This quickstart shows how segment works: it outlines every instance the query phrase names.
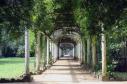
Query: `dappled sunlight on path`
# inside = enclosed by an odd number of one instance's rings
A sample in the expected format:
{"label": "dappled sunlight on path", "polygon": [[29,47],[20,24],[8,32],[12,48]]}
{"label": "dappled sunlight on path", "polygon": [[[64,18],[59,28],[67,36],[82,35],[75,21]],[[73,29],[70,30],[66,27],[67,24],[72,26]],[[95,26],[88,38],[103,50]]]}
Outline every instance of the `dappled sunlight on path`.
{"label": "dappled sunlight on path", "polygon": [[55,84],[54,83],[56,84],[57,82],[58,84],[63,82],[63,83],[67,82],[66,83],[70,82],[71,83],[79,83],[89,81],[99,81],[93,77],[89,72],[85,71],[85,69],[81,68],[80,63],[76,61],[72,60],[59,60],[55,63],[54,63],[52,67],[51,67],[40,75],[37,75],[33,76],[34,82],[38,82],[49,83]]}

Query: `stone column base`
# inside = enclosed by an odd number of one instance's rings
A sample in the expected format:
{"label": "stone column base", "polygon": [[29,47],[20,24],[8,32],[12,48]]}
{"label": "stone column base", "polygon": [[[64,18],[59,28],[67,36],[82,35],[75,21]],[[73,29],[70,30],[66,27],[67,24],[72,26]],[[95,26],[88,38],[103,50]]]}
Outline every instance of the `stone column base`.
{"label": "stone column base", "polygon": [[102,76],[102,81],[109,81],[109,76]]}

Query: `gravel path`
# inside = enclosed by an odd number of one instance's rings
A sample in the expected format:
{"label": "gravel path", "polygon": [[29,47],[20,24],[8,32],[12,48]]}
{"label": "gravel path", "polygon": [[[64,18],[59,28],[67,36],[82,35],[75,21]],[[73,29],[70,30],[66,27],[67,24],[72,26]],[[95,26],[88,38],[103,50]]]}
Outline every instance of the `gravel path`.
{"label": "gravel path", "polygon": [[89,72],[87,72],[82,68],[81,67],[79,62],[72,60],[59,60],[55,63],[54,63],[52,67],[51,67],[40,75],[37,75],[33,76],[34,82],[39,82],[45,84],[59,84],[64,83],[62,84],[69,83],[67,84],[76,83],[83,83],[88,81],[92,81],[95,82],[93,81],[98,81],[97,79],[92,76]]}
{"label": "gravel path", "polygon": [[63,59],[64,60],[58,60],[55,64],[54,62],[53,66],[48,69],[40,75],[34,75],[33,78],[34,79],[32,83],[33,84],[127,84],[127,82],[125,81],[116,81],[104,82],[99,80],[95,78],[87,71],[81,67],[79,62],[75,61],[70,59],[71,60],[67,60]]}

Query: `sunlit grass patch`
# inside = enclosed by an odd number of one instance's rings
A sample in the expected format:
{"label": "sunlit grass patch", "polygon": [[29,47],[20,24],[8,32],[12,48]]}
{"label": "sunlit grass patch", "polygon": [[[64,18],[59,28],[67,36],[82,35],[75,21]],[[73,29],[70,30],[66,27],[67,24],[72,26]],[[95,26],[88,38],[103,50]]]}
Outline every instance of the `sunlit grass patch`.
{"label": "sunlit grass patch", "polygon": [[125,80],[127,80],[127,72],[114,72],[112,73],[113,77],[114,77],[118,79]]}
{"label": "sunlit grass patch", "polygon": [[[15,78],[19,77],[24,74],[25,69],[25,65],[24,67],[25,63],[24,58],[12,57],[10,58],[0,58],[0,78]],[[33,72],[34,70],[34,57],[31,57],[30,60],[30,71]]]}

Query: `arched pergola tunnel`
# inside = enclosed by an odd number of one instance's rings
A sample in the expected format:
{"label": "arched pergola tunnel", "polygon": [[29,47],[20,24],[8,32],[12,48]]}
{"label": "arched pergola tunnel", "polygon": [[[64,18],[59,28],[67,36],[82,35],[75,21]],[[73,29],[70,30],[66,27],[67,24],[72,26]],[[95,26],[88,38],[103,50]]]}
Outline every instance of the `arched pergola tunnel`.
{"label": "arched pergola tunnel", "polygon": [[[35,37],[36,38],[35,41],[35,65],[36,73],[40,73],[42,70],[46,69],[50,66],[55,62],[60,59],[64,59],[65,58],[66,60],[69,59],[75,60],[76,58],[80,63],[80,65],[84,65],[88,68],[89,67],[93,72],[95,69],[95,67],[97,63],[96,50],[95,46],[94,45],[90,39],[90,38],[85,39],[79,34],[81,33],[74,32],[72,31],[68,33],[64,33],[60,28],[52,33],[50,37],[46,35],[40,31],[36,32]],[[28,75],[30,74],[29,67],[29,32],[27,29],[25,32],[25,51],[26,52],[25,55],[25,74]],[[102,54],[102,73],[104,73],[105,74],[107,70],[106,69],[106,58],[104,54]],[[100,45],[105,46],[103,43]],[[104,38],[105,37],[101,38],[104,39]],[[103,53],[103,48],[102,51]]]}
{"label": "arched pergola tunnel", "polygon": [[71,48],[70,51],[70,55],[74,57],[72,58],[80,58],[81,54],[80,56],[81,53],[78,51],[76,50],[79,50],[81,46],[80,44],[81,42],[81,37],[78,33],[74,32],[69,33],[65,34],[64,33],[61,29],[57,30],[52,34],[52,37],[55,41],[58,47],[58,56],[57,54],[58,58],[62,56],[63,55],[67,55],[67,52],[69,56],[69,54],[68,49]]}
{"label": "arched pergola tunnel", "polygon": [[[25,33],[25,75],[28,76],[33,72],[37,74],[51,66],[57,62],[63,59],[69,61],[66,59],[76,60],[87,70],[88,68],[91,72],[99,73],[103,81],[104,80],[109,78],[114,79],[118,77],[115,75],[121,73],[123,74],[127,72],[127,52],[126,54],[127,48],[127,30],[126,32],[127,27],[126,23],[127,9],[127,0],[113,0],[112,2],[109,0],[95,0],[97,1],[89,0],[22,0],[1,0],[0,3],[1,3],[0,10],[1,11],[0,18],[0,58],[2,65],[2,71],[4,71],[3,63],[7,63],[7,69],[10,63],[5,61],[3,62],[3,58],[12,57],[14,56],[16,59],[11,60],[18,62],[22,60],[22,64],[24,64],[24,59],[17,59],[24,56],[24,31]],[[22,71],[16,70],[23,73],[24,73],[24,65],[22,65],[21,69]],[[34,35],[30,36],[31,31]],[[16,69],[20,69],[17,66]],[[12,62],[12,67],[13,65],[14,62]],[[4,75],[2,72],[0,74]],[[34,66],[35,72],[33,69]],[[31,42],[31,38],[33,38]],[[13,72],[16,73],[18,72]],[[8,69],[7,70],[8,73]]]}
{"label": "arched pergola tunnel", "polygon": [[[82,61],[82,45],[81,38],[79,34],[74,34],[62,35],[62,33],[61,33],[56,36],[54,35],[56,34],[60,31],[53,32],[55,33],[51,36],[53,38],[50,38],[39,31],[38,33],[37,31],[36,38],[36,45],[35,49],[36,65],[36,70],[39,71],[41,67],[40,61],[42,57],[42,52],[45,59],[43,59],[45,66],[48,66],[54,62],[58,59],[63,55],[65,55],[62,53],[65,53],[63,49],[62,51],[62,46],[64,46],[63,48],[69,49],[67,48],[70,44],[71,49],[71,53],[67,55],[71,55],[74,58],[76,58],[80,60],[82,63],[81,59]],[[28,46],[25,46],[25,50],[26,54],[25,52],[26,65],[27,69],[26,67],[26,73],[28,73],[27,71],[29,70],[27,66],[28,66],[29,62],[28,64],[29,59],[28,61],[29,57],[29,48],[28,44],[29,40],[28,29],[25,34],[25,39],[26,37],[25,44],[26,45]],[[41,47],[42,46],[44,47]]]}
{"label": "arched pergola tunnel", "polygon": [[[68,1],[68,6],[67,10],[65,5],[65,10],[64,12],[62,8],[58,10],[60,11],[55,11],[55,12],[57,15],[55,22],[55,26],[52,32],[49,34],[48,35],[38,30],[35,34],[36,43],[35,44],[35,56],[36,60],[35,62],[36,72],[39,73],[40,71],[41,70],[46,68],[51,65],[56,61],[62,58],[62,56],[69,56],[73,55],[72,57],[77,59],[79,60],[81,65],[85,65],[87,67],[91,68],[92,72],[93,71],[97,70],[95,68],[97,64],[96,44],[96,36],[83,36],[88,34],[81,35],[83,34],[81,33],[88,33],[86,32],[82,32],[81,29],[76,23],[74,19],[74,14],[71,12],[73,12],[71,2]],[[101,33],[99,40],[102,42],[99,42],[99,46],[101,46],[101,56],[102,60],[101,61],[101,66],[98,67],[101,67],[102,65],[102,79],[108,78],[107,77],[107,69],[106,52],[106,43],[105,36],[104,32]],[[26,74],[29,74],[29,48],[30,47],[26,46],[26,53],[25,57],[26,61]],[[72,49],[72,55],[70,51],[69,52],[66,50],[68,50],[68,44],[73,46]],[[26,45],[28,45],[28,39],[27,39],[26,40]],[[103,25],[101,26],[102,30],[103,31],[104,31]],[[25,37],[28,38],[28,35],[24,35],[27,36]],[[40,61],[43,60],[43,63]],[[41,59],[42,57],[43,55],[43,59]],[[65,48],[67,48],[66,49],[62,49]],[[63,45],[64,47],[61,46]]]}
{"label": "arched pergola tunnel", "polygon": [[[41,70],[46,68],[50,66],[55,62],[63,57],[72,56],[72,58],[77,59],[79,60],[81,65],[85,65],[86,67],[91,69],[93,71],[97,70],[95,68],[97,64],[98,60],[96,51],[96,36],[92,35],[84,36],[85,35],[88,35],[83,33],[88,33],[86,32],[82,32],[81,29],[76,23],[74,19],[74,13],[73,15],[72,10],[73,12],[71,2],[68,2],[68,7],[70,7],[70,10],[69,8],[65,11],[61,10],[63,9],[58,9],[62,11],[63,12],[58,11],[54,12],[57,14],[57,17],[55,21],[55,27],[51,33],[47,35],[46,33],[39,31],[39,30],[35,32],[35,56],[36,60],[35,62],[36,72],[39,73],[40,71]],[[101,33],[99,40],[102,42],[99,42],[99,44],[101,51],[101,58],[102,58],[101,62],[101,66],[98,67],[101,67],[102,65],[102,79],[105,79],[107,76],[107,70],[106,53],[106,43],[105,36],[104,32],[102,32],[102,35]],[[29,68],[28,70],[29,60],[29,52],[28,54],[29,48],[30,47],[26,46],[26,53],[25,57],[26,61],[26,74],[29,74]],[[28,45],[28,39],[27,39],[26,40],[26,45]],[[102,30],[103,31],[104,31],[103,27],[103,25],[101,26]],[[25,37],[28,38],[28,35],[24,35],[27,36]],[[68,49],[71,48],[71,47],[68,46],[72,46],[72,49]],[[40,61],[43,60],[43,63]],[[82,33],[85,34],[83,35],[82,34]],[[66,7],[65,8],[66,10]],[[63,46],[65,47],[62,47]],[[44,59],[41,59],[42,58]]]}

